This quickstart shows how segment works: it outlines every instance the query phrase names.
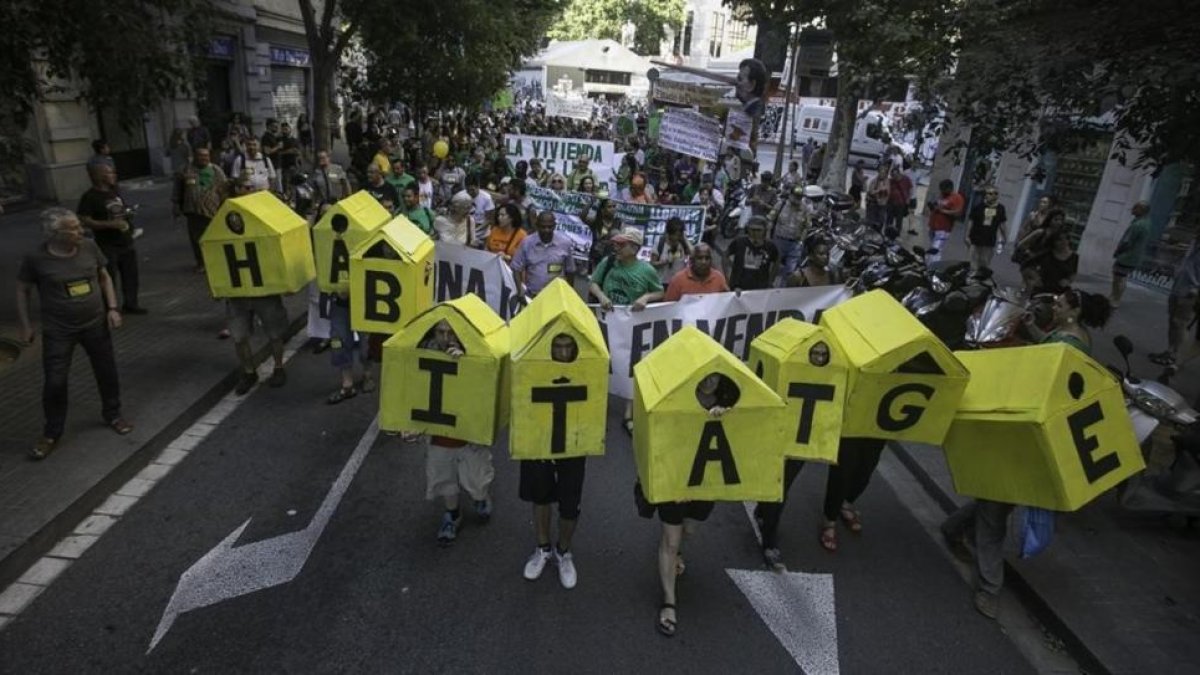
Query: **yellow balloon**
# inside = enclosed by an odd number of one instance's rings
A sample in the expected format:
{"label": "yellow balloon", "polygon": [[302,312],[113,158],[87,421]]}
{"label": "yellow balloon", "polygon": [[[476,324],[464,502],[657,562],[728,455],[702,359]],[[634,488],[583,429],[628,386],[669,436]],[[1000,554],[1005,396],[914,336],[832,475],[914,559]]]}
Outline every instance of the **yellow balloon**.
{"label": "yellow balloon", "polygon": [[432,150],[435,157],[442,159],[448,155],[449,151],[449,147],[446,141],[442,140],[439,140],[434,143]]}

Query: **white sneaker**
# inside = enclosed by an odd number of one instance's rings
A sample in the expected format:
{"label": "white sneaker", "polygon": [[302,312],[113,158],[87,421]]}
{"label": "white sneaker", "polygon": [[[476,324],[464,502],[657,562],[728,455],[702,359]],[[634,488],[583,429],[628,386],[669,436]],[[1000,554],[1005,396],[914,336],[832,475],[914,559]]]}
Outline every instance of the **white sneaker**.
{"label": "white sneaker", "polygon": [[137,239],[141,238],[144,234],[144,228],[134,228],[132,234],[132,239]]}
{"label": "white sneaker", "polygon": [[557,560],[560,582],[565,589],[570,589],[574,588],[577,582],[577,573],[573,561],[573,555],[569,552],[559,555],[556,550],[555,555]]}
{"label": "white sneaker", "polygon": [[537,580],[541,575],[552,556],[552,552],[548,550],[544,550],[538,547],[528,559],[524,568],[524,578],[531,581]]}

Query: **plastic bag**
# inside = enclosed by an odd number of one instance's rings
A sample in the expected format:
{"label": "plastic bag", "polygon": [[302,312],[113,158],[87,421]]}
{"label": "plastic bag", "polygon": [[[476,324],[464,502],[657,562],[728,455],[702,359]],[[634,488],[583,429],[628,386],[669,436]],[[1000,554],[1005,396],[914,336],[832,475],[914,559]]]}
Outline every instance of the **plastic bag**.
{"label": "plastic bag", "polygon": [[1055,512],[1035,507],[1026,507],[1023,511],[1020,532],[1020,558],[1025,559],[1033,557],[1048,547],[1053,538],[1055,527]]}

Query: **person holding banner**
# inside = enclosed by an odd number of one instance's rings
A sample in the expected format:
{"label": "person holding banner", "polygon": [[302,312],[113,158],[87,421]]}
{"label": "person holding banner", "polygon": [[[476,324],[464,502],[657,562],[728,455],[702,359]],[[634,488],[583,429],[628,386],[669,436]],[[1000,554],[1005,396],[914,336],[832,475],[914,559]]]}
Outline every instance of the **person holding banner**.
{"label": "person holding banner", "polygon": [[586,178],[590,178],[594,187],[597,181],[596,175],[589,167],[589,159],[585,156],[580,156],[576,161],[574,169],[568,177],[567,182],[567,189],[574,191],[581,191],[581,182]]}
{"label": "person holding banner", "polygon": [[464,191],[455,195],[451,201],[448,213],[437,217],[434,223],[434,228],[438,235],[439,240],[479,249],[480,242],[476,239],[475,226],[471,214],[473,203],[471,197]]}
{"label": "person holding banner", "polygon": [[509,202],[500,206],[496,211],[497,224],[489,229],[485,242],[485,250],[500,255],[506,262],[511,263],[515,254],[526,236],[526,232],[521,226],[521,210],[516,204]]}
{"label": "person holding banner", "polygon": [[671,302],[677,301],[684,295],[695,295],[728,292],[729,288],[723,274],[712,267],[712,248],[704,243],[699,243],[693,249],[687,266],[673,276],[664,295],[664,301]]}
{"label": "person holding banner", "polygon": [[768,289],[775,276],[779,258],[778,250],[773,242],[766,240],[767,219],[760,217],[752,217],[747,225],[746,234],[740,236],[730,243],[724,257],[724,262],[730,286],[736,291]]}
{"label": "person holding banner", "polygon": [[667,222],[665,228],[665,236],[660,239],[656,248],[651,255],[651,263],[658,271],[664,290],[669,290],[668,287],[675,275],[687,267],[688,259],[692,254],[692,250],[684,235],[684,223],[679,217],[672,217]]}
{"label": "person holding banner", "polygon": [[569,237],[556,229],[555,217],[552,212],[544,211],[538,214],[536,224],[536,236],[523,238],[510,264],[520,294],[533,297],[558,276],[562,276],[568,283],[572,283],[576,268],[573,253],[573,246]]}

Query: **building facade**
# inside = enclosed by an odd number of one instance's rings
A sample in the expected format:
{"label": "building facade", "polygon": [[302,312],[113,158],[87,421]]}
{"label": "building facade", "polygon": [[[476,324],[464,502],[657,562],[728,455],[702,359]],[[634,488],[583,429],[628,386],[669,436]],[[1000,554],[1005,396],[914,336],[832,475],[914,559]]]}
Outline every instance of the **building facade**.
{"label": "building facade", "polygon": [[[10,192],[24,192],[20,196],[71,203],[90,186],[84,165],[92,153],[91,141],[102,138],[109,143],[121,180],[169,173],[168,144],[173,129],[187,128],[190,117],[198,117],[218,142],[224,136],[231,114],[240,112],[256,135],[262,133],[269,118],[293,122],[301,112],[311,111],[312,73],[304,28],[296,0],[213,0],[217,13],[217,25],[205,55],[204,75],[194,95],[168,101],[144,117],[143,124],[124,130],[113,116],[80,100],[71,88],[38,101],[26,135],[31,147],[24,169],[24,180],[5,184]],[[318,14],[322,2],[316,0]]]}

